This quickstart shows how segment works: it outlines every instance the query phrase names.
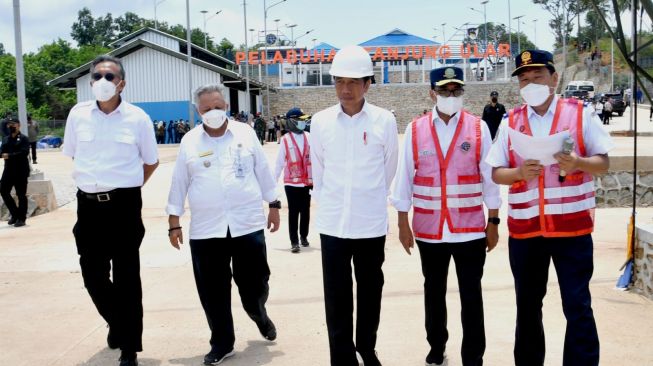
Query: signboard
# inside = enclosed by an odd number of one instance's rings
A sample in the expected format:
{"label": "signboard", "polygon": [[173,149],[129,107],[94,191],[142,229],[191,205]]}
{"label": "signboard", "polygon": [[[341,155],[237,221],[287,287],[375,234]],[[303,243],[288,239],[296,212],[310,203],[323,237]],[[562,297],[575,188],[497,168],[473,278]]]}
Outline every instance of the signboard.
{"label": "signboard", "polygon": [[267,34],[266,37],[266,42],[268,45],[272,45],[276,43],[277,41],[277,36],[274,34]]}
{"label": "signboard", "polygon": [[[285,51],[285,56],[281,51],[277,50],[272,59],[268,59],[265,51],[257,52],[237,52],[235,59],[236,65],[245,62],[250,65],[286,63],[294,64],[297,63],[331,63],[337,52],[332,48],[327,54],[324,50],[297,50],[291,49]],[[435,46],[407,46],[403,47],[371,48],[365,48],[371,55],[372,61],[398,61],[402,60],[439,59],[445,60],[452,57],[452,50],[457,46],[443,45]],[[501,43],[496,47],[490,43],[484,53],[480,53],[478,45],[462,44],[458,46],[459,54],[461,58],[466,59],[472,58],[476,59],[490,57],[510,57],[510,45]],[[269,42],[269,37],[274,35],[269,33],[265,40]]]}

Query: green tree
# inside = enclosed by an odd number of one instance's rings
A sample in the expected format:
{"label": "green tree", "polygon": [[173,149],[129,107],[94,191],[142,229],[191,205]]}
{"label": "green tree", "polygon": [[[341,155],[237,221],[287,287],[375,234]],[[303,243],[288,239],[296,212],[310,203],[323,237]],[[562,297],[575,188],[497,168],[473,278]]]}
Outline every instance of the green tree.
{"label": "green tree", "polygon": [[71,28],[71,36],[80,46],[85,45],[92,45],[96,37],[95,26],[95,20],[92,15],[91,10],[85,7],[78,11],[78,18],[77,22],[74,22]]}
{"label": "green tree", "polygon": [[563,39],[569,40],[573,28],[573,24],[572,20],[579,14],[577,13],[581,11],[582,7],[578,0],[533,0],[534,5],[535,4],[541,5],[545,10],[551,14],[552,18],[549,22],[549,24],[555,36],[557,46],[561,46]]}

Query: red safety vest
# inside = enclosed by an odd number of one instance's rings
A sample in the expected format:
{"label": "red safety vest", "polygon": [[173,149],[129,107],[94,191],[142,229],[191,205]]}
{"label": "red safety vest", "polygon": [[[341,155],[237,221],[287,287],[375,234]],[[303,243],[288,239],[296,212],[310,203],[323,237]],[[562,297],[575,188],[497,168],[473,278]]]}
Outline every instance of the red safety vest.
{"label": "red safety vest", "polygon": [[417,239],[441,240],[445,219],[451,233],[462,233],[483,232],[485,228],[485,217],[483,208],[482,179],[479,166],[481,155],[481,119],[464,110],[461,110],[457,128],[446,155],[442,151],[432,119],[432,113],[416,119],[412,123],[412,143],[415,174],[413,185],[413,231]]}
{"label": "red safety vest", "polygon": [[[545,168],[539,178],[528,181],[515,182],[509,189],[508,225],[510,237],[522,239],[539,236],[548,237],[570,237],[588,234],[593,231],[593,210],[595,206],[594,182],[591,174],[579,170],[568,172],[564,183],[559,183],[558,178],[560,169],[558,163]],[[578,156],[586,156],[582,127],[583,115],[583,102],[572,99],[558,99],[550,135],[567,130],[575,141],[575,151]],[[528,135],[532,135],[528,120],[527,107],[524,105],[509,111],[509,127]],[[509,148],[510,168],[522,166],[523,160]]]}
{"label": "red safety vest", "polygon": [[[312,170],[310,156],[310,145],[306,133],[303,134],[304,138],[304,142],[303,151],[300,150],[292,133],[287,133],[282,138],[286,154],[286,164],[284,170],[284,184],[302,184],[306,186],[312,186]],[[294,149],[289,149],[289,139],[293,145]],[[300,152],[302,156],[298,156]]]}

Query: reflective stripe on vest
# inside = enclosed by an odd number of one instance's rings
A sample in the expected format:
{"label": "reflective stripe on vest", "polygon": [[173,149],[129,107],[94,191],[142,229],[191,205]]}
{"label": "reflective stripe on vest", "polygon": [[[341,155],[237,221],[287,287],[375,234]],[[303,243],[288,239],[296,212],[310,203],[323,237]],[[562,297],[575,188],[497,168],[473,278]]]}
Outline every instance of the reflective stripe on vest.
{"label": "reflective stripe on vest", "polygon": [[[301,152],[292,133],[288,133],[282,138],[286,154],[286,164],[284,168],[284,184],[302,184],[306,186],[312,186],[312,171],[310,159],[310,145],[305,134],[304,135],[304,148]],[[290,140],[294,148],[290,150],[288,140]],[[296,155],[298,152],[302,154],[301,156]]]}
{"label": "reflective stripe on vest", "polygon": [[451,233],[483,232],[485,228],[485,218],[483,208],[482,186],[479,166],[481,149],[480,119],[463,110],[460,115],[457,127],[449,148],[445,155],[441,148],[433,122],[431,113],[412,122],[412,141],[415,176],[413,182],[413,229],[416,239],[441,240],[445,219]]}
{"label": "reflective stripe on vest", "polygon": [[[563,183],[558,182],[559,164],[545,167],[539,177],[528,182],[522,181],[516,182],[510,187],[508,199],[508,223],[510,236],[516,238],[528,238],[537,236],[552,237],[567,237],[587,234],[593,232],[593,210],[595,206],[593,175],[581,171],[569,172]],[[575,141],[575,152],[580,156],[586,156],[582,130],[583,103],[575,100],[558,99],[550,135],[567,130]],[[532,134],[528,120],[527,108],[525,105],[509,111],[509,127],[531,136]],[[523,160],[509,148],[510,168],[522,166]]]}

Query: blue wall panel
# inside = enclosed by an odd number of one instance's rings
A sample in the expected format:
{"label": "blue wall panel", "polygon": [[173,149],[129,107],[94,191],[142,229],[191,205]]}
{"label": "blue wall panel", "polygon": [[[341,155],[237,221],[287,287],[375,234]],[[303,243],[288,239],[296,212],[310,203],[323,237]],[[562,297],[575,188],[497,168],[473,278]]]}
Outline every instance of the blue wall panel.
{"label": "blue wall panel", "polygon": [[[167,122],[171,120],[176,120],[181,119],[188,120],[188,101],[169,101],[167,102],[150,102],[132,103],[143,109],[150,117],[154,121],[163,120]],[[195,114],[196,123],[199,122],[199,117],[195,110]]]}

